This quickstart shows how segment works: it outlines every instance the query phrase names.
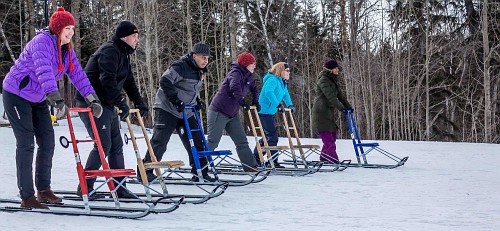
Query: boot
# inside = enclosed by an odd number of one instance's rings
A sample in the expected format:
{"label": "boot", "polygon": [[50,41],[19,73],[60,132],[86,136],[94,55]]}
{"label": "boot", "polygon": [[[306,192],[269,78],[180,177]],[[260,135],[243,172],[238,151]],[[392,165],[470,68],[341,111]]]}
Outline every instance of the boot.
{"label": "boot", "polygon": [[249,167],[244,166],[243,169],[245,172],[250,173],[255,173],[259,171],[259,165],[255,165],[257,166]]}
{"label": "boot", "polygon": [[49,207],[47,206],[42,204],[38,201],[34,195],[32,195],[27,198],[28,199],[23,199],[21,202],[21,207],[25,208],[42,209],[47,209],[48,211]]}
{"label": "boot", "polygon": [[[97,192],[91,195],[88,195],[88,199],[90,200],[94,200],[102,198],[106,197],[105,196],[101,194],[98,194]],[[81,187],[82,186],[78,185],[77,190],[76,192],[77,196],[82,197],[82,194]],[[89,193],[95,189],[92,188],[88,188],[88,193]]]}
{"label": "boot", "polygon": [[[147,171],[146,169],[146,174],[148,182],[151,182],[157,178],[157,176],[153,173],[153,169],[148,169]],[[137,169],[137,180],[140,182],[142,182],[141,174],[138,168]]]}
{"label": "boot", "polygon": [[121,187],[116,191],[117,193],[118,198],[127,199],[136,199],[137,197],[137,196],[122,187]]}
{"label": "boot", "polygon": [[192,181],[195,182],[214,182],[218,181],[216,179],[212,177],[207,174],[208,175],[203,175],[202,179],[199,178],[198,175],[195,175],[192,177]]}
{"label": "boot", "polygon": [[50,188],[49,186],[49,188],[37,192],[37,198],[39,202],[45,203],[58,204],[62,203],[62,199],[56,196]]}

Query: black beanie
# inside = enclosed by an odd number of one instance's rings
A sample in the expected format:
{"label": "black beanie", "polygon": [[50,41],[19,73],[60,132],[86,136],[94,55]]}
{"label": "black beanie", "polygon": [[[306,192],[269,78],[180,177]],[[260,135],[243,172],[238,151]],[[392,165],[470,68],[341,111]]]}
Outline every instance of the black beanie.
{"label": "black beanie", "polygon": [[339,67],[337,62],[334,59],[330,59],[332,60],[329,60],[324,63],[324,67],[327,69],[331,70],[337,67]]}
{"label": "black beanie", "polygon": [[131,35],[135,33],[138,33],[138,30],[136,26],[132,23],[128,21],[123,21],[117,26],[115,34],[117,36],[115,37],[122,38]]}

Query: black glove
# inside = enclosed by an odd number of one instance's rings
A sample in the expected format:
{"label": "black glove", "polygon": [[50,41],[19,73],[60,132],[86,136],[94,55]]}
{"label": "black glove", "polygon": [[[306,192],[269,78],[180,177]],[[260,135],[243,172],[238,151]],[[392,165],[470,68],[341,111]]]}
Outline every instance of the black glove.
{"label": "black glove", "polygon": [[63,100],[59,92],[57,91],[56,91],[49,93],[47,96],[47,100],[49,103],[49,105],[53,106],[58,109],[58,111],[55,116],[56,116],[57,119],[60,119],[66,116],[68,112],[68,109]]}
{"label": "black glove", "polygon": [[250,110],[250,105],[244,101],[242,101],[242,103],[240,105],[244,111],[246,111]]}
{"label": "black glove", "polygon": [[102,106],[96,94],[94,93],[89,95],[85,98],[85,99],[92,111],[93,116],[97,117],[95,118],[100,118],[102,114],[103,110]]}
{"label": "black glove", "polygon": [[254,102],[252,105],[256,107],[258,113],[259,110],[260,112],[261,107],[259,103],[258,102]]}
{"label": "black glove", "polygon": [[351,111],[351,113],[355,111],[354,110],[353,108],[348,108],[346,109]]}
{"label": "black glove", "polygon": [[197,103],[195,107],[196,110],[198,111],[203,109],[204,110],[206,109],[206,105],[204,101],[199,98],[196,98]]}
{"label": "black glove", "polygon": [[129,107],[125,98],[123,98],[118,102],[116,104],[117,108],[118,107],[121,112],[119,113],[120,119],[121,120],[123,121],[124,120],[129,116],[130,112],[130,111]]}
{"label": "black glove", "polygon": [[291,110],[292,113],[294,113],[296,109],[293,105],[289,105],[291,106],[286,107]]}
{"label": "black glove", "polygon": [[279,112],[284,112],[284,108],[285,108],[283,104],[280,103],[277,107]]}
{"label": "black glove", "polygon": [[133,104],[135,104],[135,108],[140,110],[139,111],[139,112],[142,118],[146,117],[148,115],[149,111],[149,109],[145,102],[141,99],[139,100],[138,100]]}
{"label": "black glove", "polygon": [[178,112],[182,112],[184,110],[185,106],[184,102],[182,101],[177,98],[174,98],[169,101],[174,105],[174,106]]}
{"label": "black glove", "polygon": [[342,112],[346,114],[348,113],[348,109],[346,108],[344,108],[340,110],[342,111]]}

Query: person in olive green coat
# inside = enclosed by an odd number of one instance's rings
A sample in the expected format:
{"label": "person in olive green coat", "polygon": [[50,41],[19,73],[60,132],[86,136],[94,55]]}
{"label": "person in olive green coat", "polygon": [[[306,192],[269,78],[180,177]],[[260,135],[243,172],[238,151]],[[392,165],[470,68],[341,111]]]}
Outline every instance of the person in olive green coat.
{"label": "person in olive green coat", "polygon": [[338,131],[337,121],[340,119],[336,110],[340,110],[345,113],[349,110],[353,111],[352,107],[347,100],[345,96],[339,88],[338,82],[339,72],[339,67],[336,61],[332,59],[325,62],[324,69],[320,72],[320,76],[316,88],[317,95],[314,101],[312,116],[312,127],[314,131],[318,131],[323,142],[323,148],[320,156],[320,160],[329,163],[339,163],[339,159],[336,150],[337,129]]}

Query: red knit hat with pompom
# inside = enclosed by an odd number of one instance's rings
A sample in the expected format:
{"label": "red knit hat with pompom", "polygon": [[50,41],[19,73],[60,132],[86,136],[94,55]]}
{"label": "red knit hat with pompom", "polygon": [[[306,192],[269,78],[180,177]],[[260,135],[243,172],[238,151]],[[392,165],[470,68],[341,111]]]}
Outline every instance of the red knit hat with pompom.
{"label": "red knit hat with pompom", "polygon": [[[60,36],[62,31],[66,26],[75,25],[75,21],[73,16],[69,11],[65,11],[63,7],[58,7],[56,12],[53,13],[50,19],[49,26],[50,31],[55,34],[57,38],[58,48],[58,54],[59,64],[58,71],[62,71],[64,68],[62,64],[61,43]],[[72,53],[71,42],[68,45],[68,49],[69,69],[70,71],[74,70],[74,66],[71,60],[72,60],[71,53]]]}
{"label": "red knit hat with pompom", "polygon": [[242,66],[246,67],[251,64],[256,62],[256,60],[254,56],[250,53],[249,52],[245,52],[238,55],[237,60],[238,64]]}

